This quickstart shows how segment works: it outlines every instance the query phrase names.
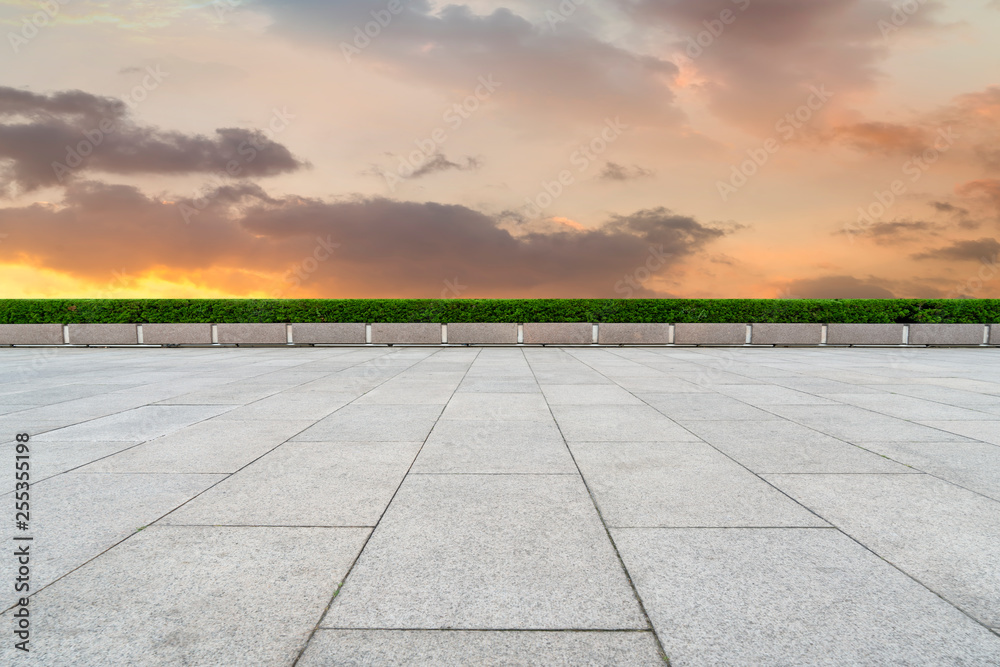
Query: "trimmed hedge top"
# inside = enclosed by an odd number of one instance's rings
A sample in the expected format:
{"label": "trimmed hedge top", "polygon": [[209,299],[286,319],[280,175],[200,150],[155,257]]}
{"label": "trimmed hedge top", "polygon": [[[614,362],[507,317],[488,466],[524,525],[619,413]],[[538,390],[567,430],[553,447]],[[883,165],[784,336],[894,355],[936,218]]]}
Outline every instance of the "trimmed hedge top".
{"label": "trimmed hedge top", "polygon": [[271,323],[316,322],[355,323],[552,322],[637,323],[746,323],[769,322],[809,323],[1000,323],[1000,299],[980,300],[813,300],[603,299],[419,300],[387,299],[323,300],[158,299],[0,299],[0,323]]}

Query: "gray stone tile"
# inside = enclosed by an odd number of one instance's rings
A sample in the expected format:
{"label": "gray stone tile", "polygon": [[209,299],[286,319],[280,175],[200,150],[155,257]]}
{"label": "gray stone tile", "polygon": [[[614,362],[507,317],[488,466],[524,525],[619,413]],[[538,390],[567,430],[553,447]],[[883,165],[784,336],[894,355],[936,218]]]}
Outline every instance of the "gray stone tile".
{"label": "gray stone tile", "polygon": [[[884,415],[860,408],[845,405],[825,406],[782,405],[772,406],[768,410],[785,418],[846,441],[860,445],[873,441],[918,441],[922,442],[961,441],[965,439],[957,435],[950,437],[948,433],[928,426]],[[983,424],[990,422],[972,422]]]}
{"label": "gray stone tile", "polygon": [[918,470],[931,474],[958,485],[1000,501],[1000,446],[971,441],[959,443],[952,442],[938,443],[909,443],[901,442],[869,443],[865,446],[873,451]]}
{"label": "gray stone tile", "polygon": [[413,382],[401,385],[397,382],[394,386],[391,380],[356,399],[355,405],[429,405],[442,406],[446,404],[455,392],[457,384],[431,384],[427,382]]}
{"label": "gray stone tile", "polygon": [[682,527],[823,526],[827,524],[751,473],[704,443],[652,443],[615,443],[570,443],[570,448],[601,510],[605,523],[610,526],[645,527]]}
{"label": "gray stone tile", "polygon": [[158,437],[215,416],[225,411],[226,407],[210,406],[169,406],[153,405],[136,408],[49,432],[37,439],[42,442],[53,441],[103,441],[116,440],[130,442],[143,441]]}
{"label": "gray stone tile", "polygon": [[491,379],[487,377],[480,378],[474,377],[469,377],[460,384],[457,393],[470,392],[507,393],[536,393],[540,392],[538,384],[532,377],[521,379]]}
{"label": "gray stone tile", "polygon": [[[656,376],[640,376],[616,377],[616,383],[629,392],[638,393],[709,393],[710,390],[691,381],[662,373]],[[690,379],[696,379],[693,374]]]}
{"label": "gray stone tile", "polygon": [[830,394],[830,398],[840,402],[901,419],[925,421],[930,420],[989,420],[1000,421],[997,415],[957,406],[943,404],[928,400],[888,393],[884,394],[863,393],[865,394]]}
{"label": "gray stone tile", "polygon": [[812,405],[835,404],[835,401],[805,392],[774,385],[752,385],[746,384],[730,385],[714,384],[712,390],[757,407],[766,407],[772,405]]}
{"label": "gray stone tile", "polygon": [[671,393],[663,394],[639,393],[638,397],[668,417],[674,420],[703,420],[738,419],[762,421],[781,419],[769,412],[753,407],[734,398],[717,394],[687,394]]}
{"label": "gray stone tile", "polygon": [[302,667],[319,667],[335,665],[402,665],[435,667],[445,665],[527,666],[634,665],[663,666],[652,632],[546,632],[418,631],[320,630],[314,636],[298,665]]}
{"label": "gray stone tile", "polygon": [[1000,420],[994,421],[921,421],[920,424],[946,432],[1000,446]]}
{"label": "gray stone tile", "polygon": [[[218,475],[123,475],[89,474],[72,472],[31,484],[30,534],[35,538],[31,546],[38,556],[32,560],[31,582],[32,591],[36,591],[101,553],[140,528],[150,524],[223,478]],[[14,560],[9,558],[0,563],[0,570],[7,581],[13,581]],[[15,532],[13,519],[4,525],[3,536],[9,545]],[[9,494],[4,497],[13,509],[13,496]]]}
{"label": "gray stone tile", "polygon": [[[127,665],[291,665],[302,650],[317,621],[365,540],[369,529],[283,528],[225,528],[152,526],[37,595],[32,603],[33,634],[31,664],[42,666],[86,665],[96,667]],[[9,664],[19,664],[11,641],[0,645],[0,660]]]}
{"label": "gray stone tile", "polygon": [[466,420],[440,420],[431,433],[413,468],[413,473],[576,473],[576,469],[558,429],[551,419],[547,422],[537,421]]}
{"label": "gray stone tile", "polygon": [[581,480],[571,476],[509,476],[436,475],[407,477],[320,627],[412,629],[427,628],[476,629],[645,629],[646,625],[632,591]]}
{"label": "gray stone tile", "polygon": [[240,381],[179,395],[159,402],[165,405],[244,405],[278,393],[288,386],[280,384],[270,384],[264,385],[247,381]]}
{"label": "gray stone tile", "polygon": [[551,405],[643,405],[642,401],[623,388],[615,385],[550,385],[541,386],[546,400]]}
{"label": "gray stone tile", "polygon": [[684,421],[678,422],[707,442],[756,473],[897,473],[916,472],[900,464],[864,449],[790,421],[762,421],[728,420],[724,421]]}
{"label": "gray stone tile", "polygon": [[995,566],[1000,559],[1000,503],[926,475],[767,475],[767,479],[806,506],[972,616],[991,626],[1000,625],[1000,570]]}
{"label": "gray stone tile", "polygon": [[921,665],[985,665],[1000,662],[1000,639],[902,573],[837,531],[818,529],[614,529],[612,534],[672,665]]}
{"label": "gray stone tile", "polygon": [[541,394],[507,393],[457,393],[448,403],[442,414],[442,419],[451,420],[492,420],[515,421],[552,421],[552,416],[545,398]]}
{"label": "gray stone tile", "polygon": [[[31,478],[36,482],[65,472],[122,451],[141,443],[122,441],[39,441],[36,437],[29,445]],[[14,470],[15,442],[8,442],[0,446],[1,458],[8,470]],[[6,488],[0,489],[0,493],[14,490],[14,476],[4,479]]]}
{"label": "gray stone tile", "polygon": [[417,454],[422,443],[361,443],[295,442],[282,445],[165,518],[161,523],[186,525],[362,526],[374,526],[385,509]]}
{"label": "gray stone tile", "polygon": [[402,441],[407,442],[424,441],[442,411],[441,405],[358,405],[352,404],[344,407],[331,415],[319,421],[294,439],[304,441]]}
{"label": "gray stone tile", "polygon": [[225,412],[219,415],[218,419],[229,421],[252,420],[319,420],[356,399],[358,394],[347,393],[315,392],[293,394],[288,392],[282,392]]}
{"label": "gray stone tile", "polygon": [[117,473],[129,472],[192,473],[231,473],[236,471],[308,427],[311,422],[307,420],[279,421],[275,420],[239,421],[209,420],[145,443],[86,466],[82,471]]}
{"label": "gray stone tile", "polygon": [[572,441],[697,441],[696,437],[651,407],[644,405],[639,406],[619,405],[591,406],[564,405],[566,406],[550,406],[565,438]]}

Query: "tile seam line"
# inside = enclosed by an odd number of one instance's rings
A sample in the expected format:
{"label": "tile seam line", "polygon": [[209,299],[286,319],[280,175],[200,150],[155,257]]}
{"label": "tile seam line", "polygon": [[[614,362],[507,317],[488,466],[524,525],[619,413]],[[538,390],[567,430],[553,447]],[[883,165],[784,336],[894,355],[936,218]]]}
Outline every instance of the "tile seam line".
{"label": "tile seam line", "polygon": [[437,633],[460,632],[487,633],[495,632],[514,633],[522,632],[529,633],[576,633],[580,634],[593,633],[648,634],[654,634],[652,630],[646,629],[612,628],[502,628],[431,628],[409,627],[348,627],[330,626],[318,628],[324,631],[357,632],[420,632]]}
{"label": "tile seam line", "polygon": [[[797,500],[783,490],[777,487],[768,480],[762,477],[711,444],[705,441],[701,440],[721,454],[749,472],[760,480],[780,493],[796,504],[828,524],[860,547],[905,576],[968,618],[975,623],[988,630],[992,630],[988,624],[980,620],[913,575],[875,551],[834,523],[821,515],[816,511]],[[677,424],[694,435],[691,431],[682,425]],[[581,360],[583,364],[589,365]],[[626,387],[621,387],[627,391]],[[650,405],[649,407],[656,409]]]}
{"label": "tile seam line", "polygon": [[[330,610],[371,540],[379,525],[405,482],[434,429],[439,421],[448,403],[440,408],[437,419],[428,431],[419,448],[388,502],[379,517],[363,542],[361,547],[325,606],[321,611],[314,626],[309,633],[290,667],[297,667]],[[452,398],[482,352],[478,349],[475,355],[463,374],[463,379],[456,386],[451,395]],[[419,361],[426,360],[439,354],[447,348],[440,347]]]}
{"label": "tile seam line", "polygon": [[[285,440],[231,473],[217,473],[223,477],[187,500],[166,512],[146,525],[146,527],[151,527],[155,525],[160,521],[171,514],[220,484],[239,472],[263,458],[312,426],[314,424],[310,424],[298,432],[290,436]],[[137,535],[139,531],[133,531],[132,533],[117,541],[108,547],[79,565],[67,571],[52,581],[31,593],[28,597],[33,597],[74,572],[84,567],[117,546]],[[8,607],[0,610],[0,614],[5,613],[16,605],[12,605]],[[146,441],[135,446],[137,447],[152,441]],[[207,421],[212,418],[208,418],[201,421]],[[212,473],[201,473],[204,474],[214,474]]]}
{"label": "tile seam line", "polygon": [[[641,613],[646,622],[648,629],[652,634],[661,659],[669,667],[671,663],[670,659],[660,638],[653,625],[645,605],[639,593],[632,576],[624,562],[620,552],[591,489],[567,441],[547,399],[545,399],[549,412],[562,440],[588,495],[607,538],[611,546],[622,572],[626,579]],[[534,368],[522,349],[522,353],[536,384],[541,392],[541,385],[538,381]],[[567,353],[570,357],[579,362],[574,355]]]}

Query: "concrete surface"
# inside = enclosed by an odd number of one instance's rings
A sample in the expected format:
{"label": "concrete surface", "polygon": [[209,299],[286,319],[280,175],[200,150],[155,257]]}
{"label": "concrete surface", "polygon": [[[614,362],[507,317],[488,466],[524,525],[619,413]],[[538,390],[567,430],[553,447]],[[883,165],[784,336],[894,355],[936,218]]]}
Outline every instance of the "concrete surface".
{"label": "concrete surface", "polygon": [[496,345],[505,344],[512,345],[517,344],[517,323],[453,323],[447,325],[448,344],[487,344]]}
{"label": "concrete surface", "polygon": [[151,323],[142,325],[143,344],[152,345],[212,345],[212,337],[211,324],[205,323]]}
{"label": "concrete surface", "polygon": [[366,323],[292,323],[292,334],[294,343],[298,345],[305,344],[339,344],[362,345],[366,343]]}
{"label": "concrete surface", "polygon": [[[791,348],[258,348],[0,349],[0,466],[13,471],[16,433],[31,434],[31,521],[32,551],[31,654],[0,642],[0,665],[258,665],[663,664],[663,653],[676,665],[991,665],[1000,663],[1000,473],[1000,360],[995,349]],[[12,627],[14,558],[0,559],[5,627]],[[9,546],[16,530],[11,514],[0,535]],[[0,489],[13,508],[13,475]]]}
{"label": "concrete surface", "polygon": [[902,345],[905,325],[899,324],[855,324],[833,323],[828,325],[827,344],[832,345]]}
{"label": "concrete surface", "polygon": [[742,345],[746,343],[747,324],[703,323],[677,323],[675,327],[675,344],[680,345]]}
{"label": "concrete surface", "polygon": [[137,345],[137,326],[133,324],[68,324],[68,338],[70,345]]}

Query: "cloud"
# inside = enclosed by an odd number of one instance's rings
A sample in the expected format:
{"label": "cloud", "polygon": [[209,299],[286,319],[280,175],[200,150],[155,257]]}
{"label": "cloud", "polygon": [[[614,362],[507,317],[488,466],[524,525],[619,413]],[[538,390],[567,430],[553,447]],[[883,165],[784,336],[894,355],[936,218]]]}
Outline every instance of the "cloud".
{"label": "cloud", "polygon": [[983,196],[1000,212],[1000,179],[983,179],[970,182],[960,185],[956,188],[956,192],[960,195],[965,196]]}
{"label": "cloud", "polygon": [[125,174],[167,174],[222,173],[242,177],[261,177],[296,171],[306,166],[284,146],[272,140],[273,136],[289,118],[276,115],[267,131],[227,128],[217,129],[213,137],[165,131],[138,125],[131,118],[125,101],[75,90],[45,95],[0,86],[0,174],[6,182],[26,191],[63,183],[90,172]]}
{"label": "cloud", "polygon": [[[134,187],[77,181],[68,187],[60,205],[41,204],[0,210],[0,233],[9,234],[0,248],[0,262],[25,264],[71,275],[81,281],[105,281],[112,270],[134,275],[175,275],[184,278],[211,271],[241,273],[240,284],[212,286],[242,295],[251,289],[283,292],[284,296],[365,297],[440,297],[443,281],[457,279],[469,289],[461,296],[614,297],[616,284],[646,264],[651,252],[659,254],[663,272],[733,231],[704,224],[661,207],[613,217],[599,228],[579,230],[562,224],[556,230],[515,235],[501,228],[497,219],[462,206],[368,198],[324,200],[292,196],[275,199],[250,183],[227,186],[205,199],[208,203],[187,225],[180,209],[193,203],[149,197]],[[287,278],[291,271],[314,262],[318,252],[330,258],[320,263],[300,286]]]}
{"label": "cloud", "polygon": [[[658,29],[673,41],[674,51],[687,57],[698,75],[693,84],[707,96],[711,110],[732,123],[755,131],[772,132],[778,119],[805,103],[811,86],[825,86],[834,94],[834,105],[847,103],[852,96],[873,90],[881,77],[878,65],[889,55],[890,45],[880,32],[877,21],[890,18],[894,8],[885,0],[776,0],[616,0],[632,16],[637,26]],[[920,11],[909,18],[904,29],[908,31],[932,28],[934,15],[942,6],[942,2],[922,2]],[[727,26],[719,18],[725,10],[732,14]],[[706,21],[714,26],[715,36],[709,30]]]}
{"label": "cloud", "polygon": [[922,221],[887,221],[883,222],[877,222],[867,227],[860,235],[872,237],[875,242],[881,245],[888,245],[914,239],[916,232],[925,232],[931,235],[936,235],[941,226],[932,222]]}
{"label": "cloud", "polygon": [[932,249],[913,255],[914,259],[922,260],[931,259],[954,261],[991,261],[1000,256],[1000,242],[993,238],[983,238],[976,240],[968,240],[958,241],[947,247]]}
{"label": "cloud", "polygon": [[836,127],[831,132],[833,140],[842,142],[866,153],[902,154],[917,154],[923,152],[933,141],[932,132],[927,129],[885,122],[865,122]]}
{"label": "cloud", "polygon": [[408,178],[415,179],[432,174],[450,170],[467,171],[473,171],[481,168],[481,162],[478,158],[472,157],[467,157],[464,164],[450,161],[443,153],[436,153],[428,160],[412,173]]}
{"label": "cloud", "polygon": [[917,116],[905,123],[861,122],[838,125],[815,133],[813,138],[823,143],[841,143],[867,154],[910,156],[921,155],[928,151],[941,152],[946,143],[950,152],[957,140],[959,145],[956,151],[963,161],[977,162],[989,171],[1000,171],[1000,86],[991,86],[983,90],[957,96],[950,103],[932,111]]}
{"label": "cloud", "polygon": [[826,299],[887,299],[896,298],[892,291],[877,283],[886,282],[871,276],[866,282],[852,276],[841,276],[828,276],[810,279],[800,279],[787,283],[783,292],[793,298]]}
{"label": "cloud", "polygon": [[655,175],[654,171],[635,165],[631,167],[621,165],[617,163],[608,161],[598,177],[603,180],[618,181],[625,181],[651,177]]}
{"label": "cloud", "polygon": [[[478,85],[480,77],[494,77],[501,85],[491,98],[496,104],[593,122],[595,116],[626,116],[629,124],[674,124],[683,117],[675,107],[670,85],[680,70],[672,62],[610,44],[583,30],[577,21],[563,23],[553,32],[546,21],[537,25],[506,7],[481,15],[466,5],[448,4],[437,11],[427,0],[409,0],[398,15],[387,17],[385,0],[358,0],[331,2],[324,0],[259,0],[274,19],[272,30],[299,41],[305,39],[335,50],[353,66],[367,67],[400,79],[432,85],[451,94],[465,96]],[[363,29],[379,15],[386,25],[370,31],[377,36],[366,38]]]}

